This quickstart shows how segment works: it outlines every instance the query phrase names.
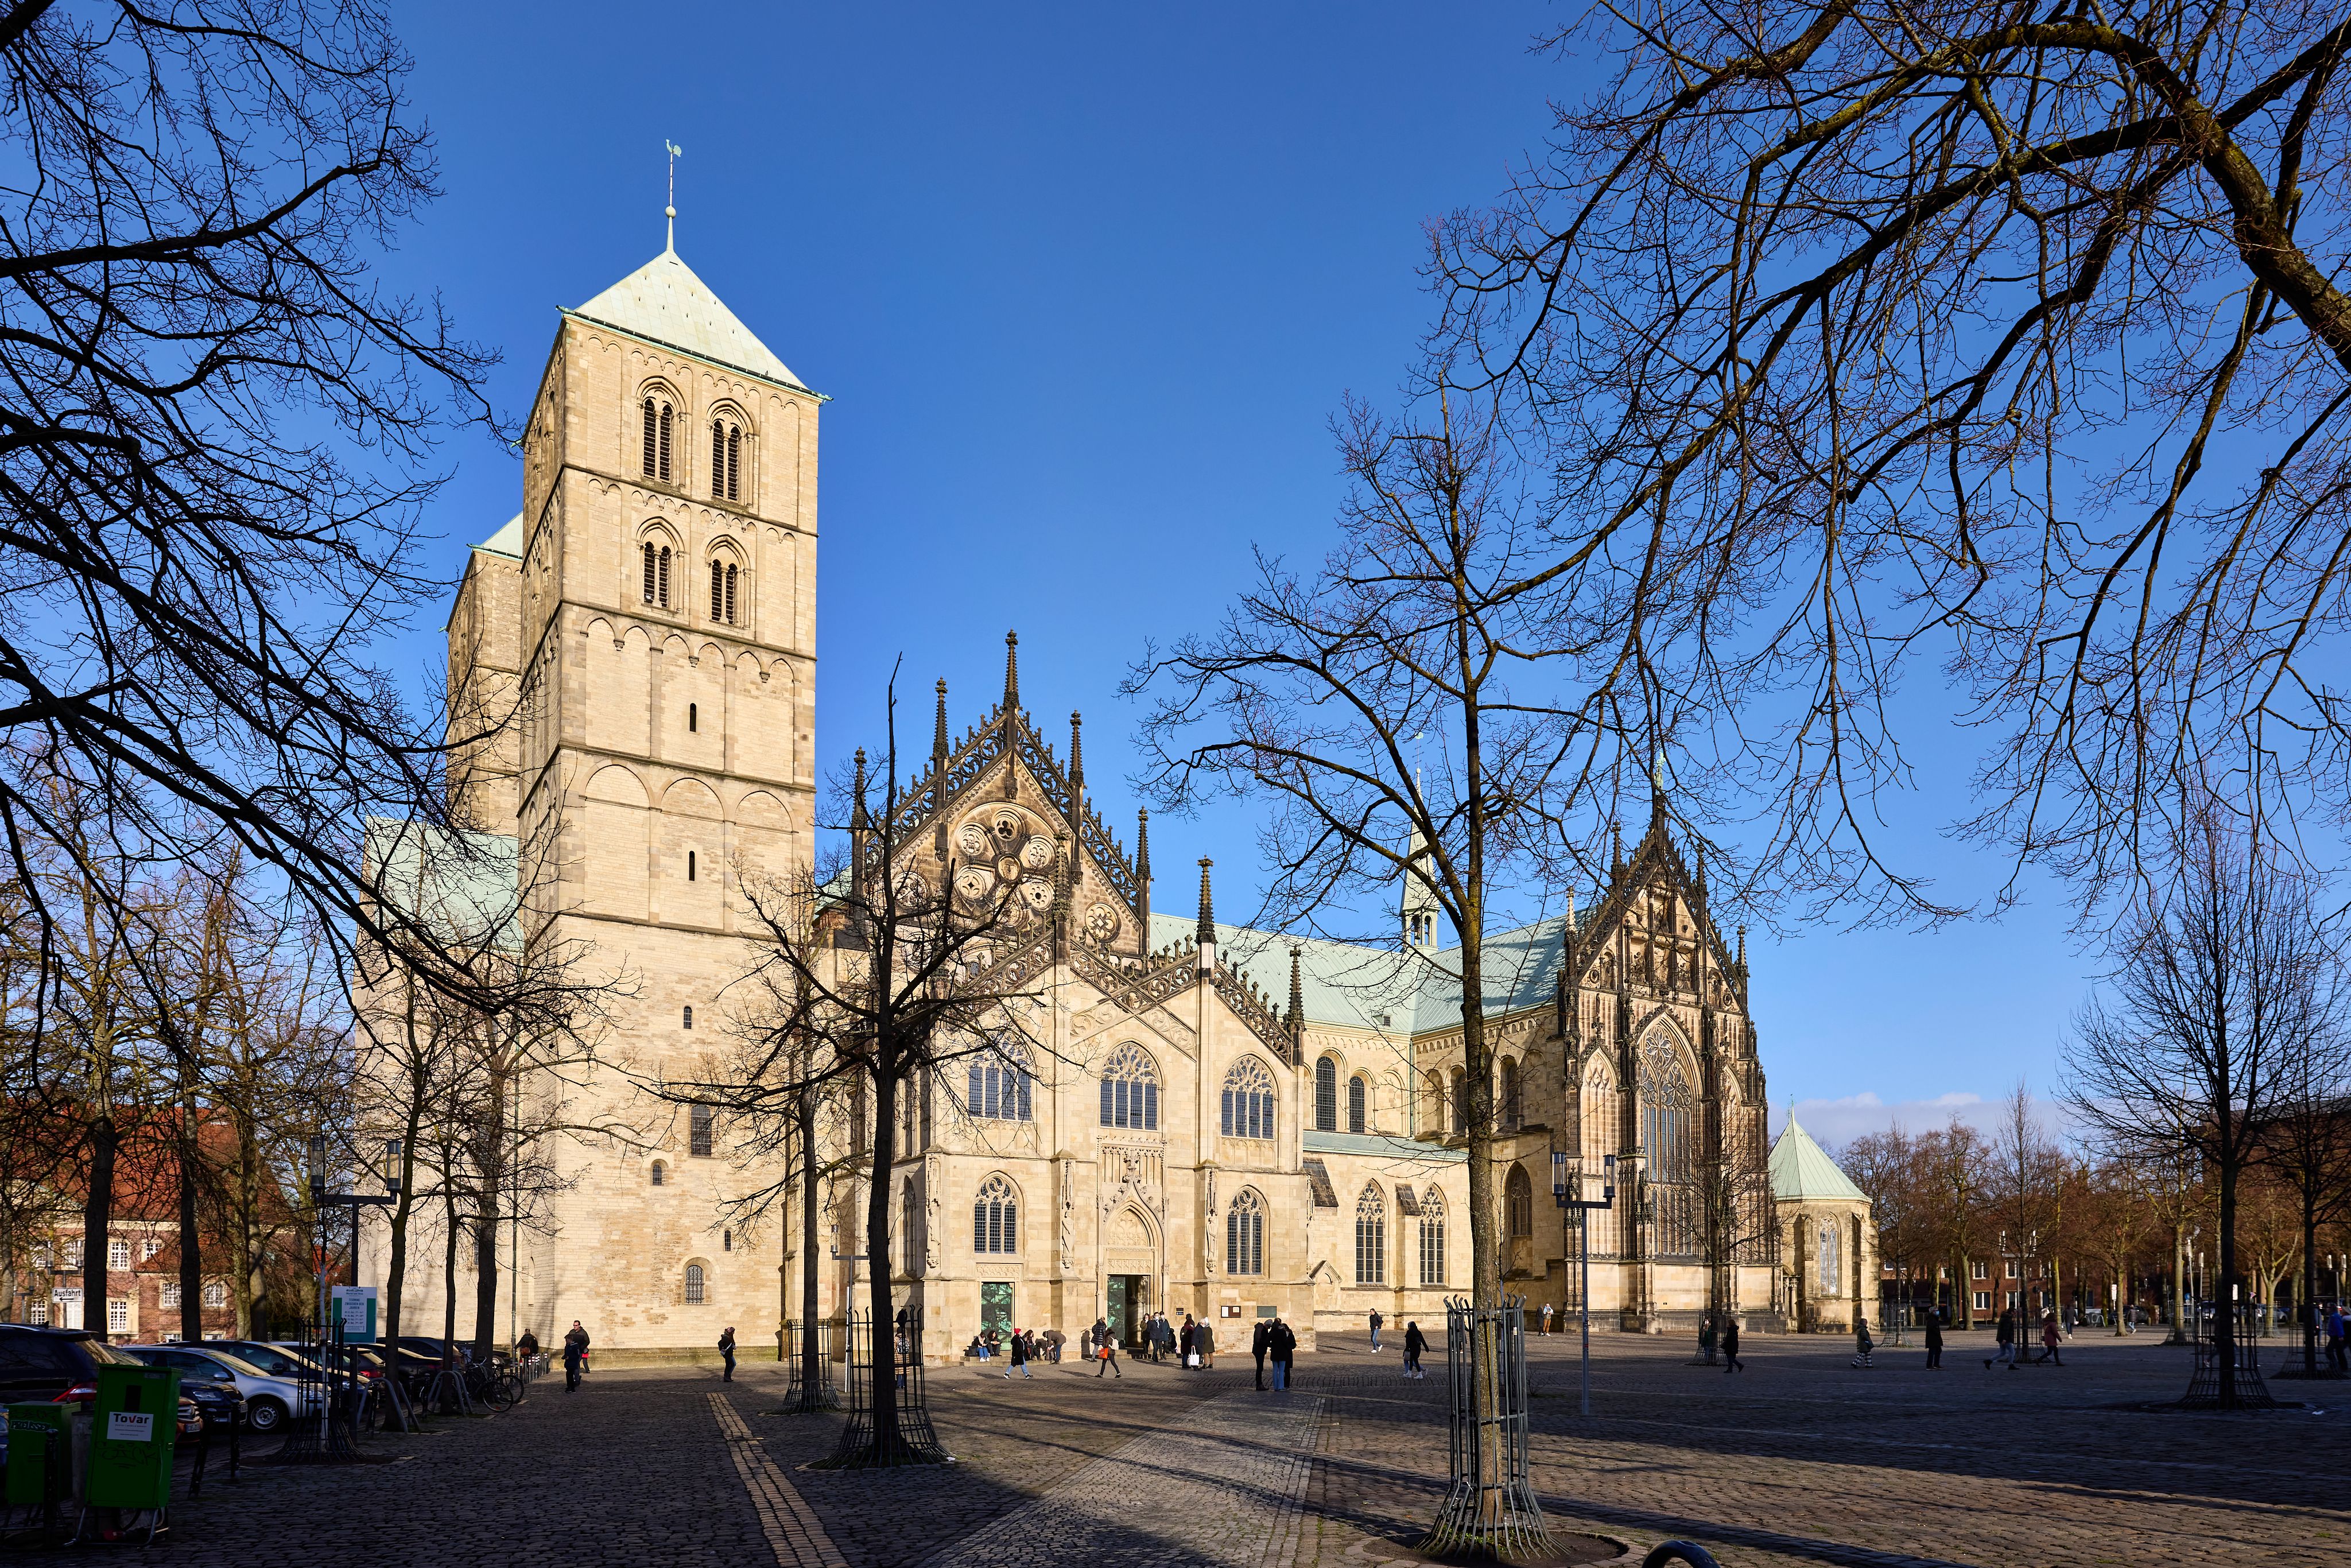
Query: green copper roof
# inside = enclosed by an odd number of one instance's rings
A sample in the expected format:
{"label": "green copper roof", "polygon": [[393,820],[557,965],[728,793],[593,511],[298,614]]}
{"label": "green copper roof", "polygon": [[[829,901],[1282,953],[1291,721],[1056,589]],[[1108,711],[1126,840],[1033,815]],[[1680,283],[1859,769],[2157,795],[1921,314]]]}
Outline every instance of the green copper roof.
{"label": "green copper roof", "polygon": [[1858,1188],[1829,1155],[1795,1120],[1792,1113],[1787,1124],[1770,1153],[1769,1172],[1774,1198],[1782,1201],[1835,1200],[1867,1202],[1866,1195]]}
{"label": "green copper roof", "polygon": [[487,538],[476,544],[474,549],[516,559],[520,559],[523,544],[523,517],[519,512]]}
{"label": "green copper roof", "polygon": [[794,387],[801,386],[795,376],[717,298],[674,250],[667,250],[569,313],[680,350],[687,354]]}

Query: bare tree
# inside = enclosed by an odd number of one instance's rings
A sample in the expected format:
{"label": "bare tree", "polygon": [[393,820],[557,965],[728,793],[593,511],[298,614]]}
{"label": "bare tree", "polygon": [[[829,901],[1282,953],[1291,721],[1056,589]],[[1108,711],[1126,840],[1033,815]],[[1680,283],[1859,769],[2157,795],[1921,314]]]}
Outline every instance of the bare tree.
{"label": "bare tree", "polygon": [[[1559,606],[1523,582],[1550,519],[1523,491],[1504,428],[1471,401],[1438,392],[1424,423],[1390,423],[1357,404],[1350,406],[1338,442],[1353,486],[1340,522],[1345,542],[1304,575],[1261,555],[1257,582],[1217,629],[1145,657],[1125,686],[1155,700],[1143,729],[1148,787],[1162,803],[1179,811],[1215,789],[1266,800],[1272,810],[1260,839],[1272,873],[1259,920],[1278,928],[1344,926],[1367,901],[1390,908],[1423,902],[1451,925],[1458,945],[1439,956],[1433,935],[1405,945],[1404,965],[1437,969],[1459,992],[1467,1102],[1455,1112],[1467,1144],[1473,1301],[1489,1312],[1502,1305],[1502,1259],[1494,1165],[1494,1054],[1485,1010],[1489,987],[1509,983],[1487,968],[1486,931],[1513,896],[1541,888],[1581,810],[1597,831],[1608,801],[1570,762],[1580,744],[1589,758],[1623,736],[1621,716],[1593,712],[1581,724],[1550,697],[1555,671],[1589,650],[1561,643]],[[1545,1538],[1530,1492],[1518,1517],[1510,1488],[1499,1482],[1455,1491],[1476,1501],[1477,1517],[1441,1516],[1431,1541],[1447,1551],[1517,1546],[1516,1532]]]}
{"label": "bare tree", "polygon": [[2351,1217],[2351,1030],[2343,1010],[2348,1006],[2339,958],[2329,957],[2320,982],[2321,998],[2310,1038],[2290,1058],[2278,1097],[2277,1115],[2261,1135],[2264,1160],[2291,1191],[2297,1212],[2302,1277],[2299,1293],[2304,1376],[2318,1376],[2319,1235],[2322,1228]]}
{"label": "bare tree", "polygon": [[2122,937],[2120,962],[2076,1022],[2066,1100],[2085,1125],[2117,1143],[2168,1141],[2205,1167],[2213,1191],[2221,1308],[2214,1316],[2221,1406],[2236,1404],[2233,1306],[2245,1287],[2240,1251],[2239,1207],[2243,1181],[2262,1156],[2261,1138],[2295,1082],[2295,1063],[2329,1022],[2325,979],[2329,953],[2311,908],[2309,887],[2255,836],[2233,833],[2209,810],[2180,842],[2159,903],[2141,906]]}
{"label": "bare tree", "polygon": [[1437,349],[1456,376],[1505,389],[1545,433],[1569,508],[1551,569],[1580,612],[1614,613],[1647,683],[1674,696],[1689,720],[1671,737],[1771,806],[1754,874],[1773,892],[1931,918],[1959,907],[1883,858],[1879,808],[1911,779],[1896,693],[1920,661],[1984,740],[1970,833],[2073,878],[2085,902],[2128,881],[2181,830],[2180,796],[2226,768],[2259,817],[2316,801],[2314,829],[2351,804],[2351,716],[2332,671],[2351,605],[2351,299],[2340,283],[2351,169],[2332,152],[2347,131],[2346,20],[2327,5],[2141,3],[2054,10],[2000,1],[1826,0],[1795,8],[1625,0],[1591,8],[1550,41],[1602,85],[1562,101],[1553,142],[1489,210],[1462,213],[1434,232]]}

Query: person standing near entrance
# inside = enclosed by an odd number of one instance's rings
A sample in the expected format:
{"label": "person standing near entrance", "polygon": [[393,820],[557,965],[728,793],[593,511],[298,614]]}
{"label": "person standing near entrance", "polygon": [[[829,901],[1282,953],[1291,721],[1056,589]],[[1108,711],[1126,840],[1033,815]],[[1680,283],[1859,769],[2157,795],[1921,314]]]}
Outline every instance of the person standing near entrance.
{"label": "person standing near entrance", "polygon": [[1541,1333],[1545,1336],[1551,1335],[1554,1309],[1552,1303],[1545,1301],[1541,1308]]}
{"label": "person standing near entrance", "polygon": [[1380,1333],[1384,1321],[1381,1312],[1375,1308],[1370,1312],[1368,1320],[1371,1352],[1377,1354],[1381,1349]]}
{"label": "person standing near entrance", "polygon": [[1270,1342],[1270,1320],[1259,1319],[1252,1333],[1250,1349],[1255,1364],[1255,1386],[1259,1392],[1265,1389],[1265,1373]]}
{"label": "person standing near entrance", "polygon": [[733,1382],[736,1367],[736,1338],[734,1327],[730,1324],[723,1332],[717,1343],[725,1367],[722,1382]]}
{"label": "person standing near entrance", "polygon": [[579,1385],[590,1341],[580,1320],[575,1320],[563,1343],[563,1358],[565,1366],[567,1393],[575,1391]]}
{"label": "person standing near entrance", "polygon": [[1178,1367],[1189,1368],[1196,1364],[1194,1358],[1196,1348],[1196,1328],[1193,1317],[1187,1312],[1178,1334]]}
{"label": "person standing near entrance", "polygon": [[1274,1386],[1277,1391],[1287,1391],[1290,1386],[1297,1337],[1285,1321],[1278,1316],[1274,1319],[1270,1342],[1270,1356],[1274,1364]]}
{"label": "person standing near entrance", "polygon": [[1092,1333],[1093,1351],[1099,1363],[1097,1378],[1108,1373],[1123,1380],[1123,1372],[1118,1369],[1116,1336],[1102,1319],[1098,1318]]}
{"label": "person standing near entrance", "polygon": [[1925,1342],[1927,1353],[1927,1368],[1931,1369],[1941,1369],[1941,1354],[1944,1347],[1941,1309],[1936,1308],[1928,1312],[1925,1331]]}
{"label": "person standing near entrance", "polygon": [[1216,1343],[1211,1322],[1204,1317],[1197,1324],[1195,1333],[1195,1348],[1199,1357],[1200,1370],[1206,1371],[1212,1367]]}
{"label": "person standing near entrance", "polygon": [[1737,1316],[1733,1314],[1726,1316],[1722,1334],[1722,1344],[1726,1364],[1726,1375],[1743,1369],[1739,1354],[1739,1325]]}

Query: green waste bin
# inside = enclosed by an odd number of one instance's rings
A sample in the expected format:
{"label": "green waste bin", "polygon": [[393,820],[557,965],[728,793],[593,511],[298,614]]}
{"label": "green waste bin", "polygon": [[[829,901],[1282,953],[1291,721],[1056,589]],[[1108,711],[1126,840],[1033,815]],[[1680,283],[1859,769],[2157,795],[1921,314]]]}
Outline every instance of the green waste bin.
{"label": "green waste bin", "polygon": [[83,1500],[89,1507],[161,1511],[168,1505],[176,1437],[180,1373],[168,1368],[109,1364],[98,1368],[98,1394],[94,1405]]}
{"label": "green waste bin", "polygon": [[67,1473],[69,1469],[68,1427],[71,1406],[45,1402],[12,1404],[6,1409],[8,1444],[5,1500],[10,1510],[38,1507],[63,1498],[68,1490]]}

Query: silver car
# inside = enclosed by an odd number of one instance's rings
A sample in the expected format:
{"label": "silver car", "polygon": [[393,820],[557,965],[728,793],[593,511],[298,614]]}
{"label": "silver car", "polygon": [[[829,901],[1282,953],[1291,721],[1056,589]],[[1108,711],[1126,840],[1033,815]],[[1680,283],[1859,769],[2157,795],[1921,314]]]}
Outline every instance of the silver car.
{"label": "silver car", "polygon": [[256,1435],[278,1431],[296,1410],[314,1415],[320,1406],[319,1393],[315,1387],[306,1391],[294,1378],[276,1375],[221,1347],[178,1343],[123,1347],[149,1364],[202,1373],[231,1381],[244,1396],[246,1426]]}

